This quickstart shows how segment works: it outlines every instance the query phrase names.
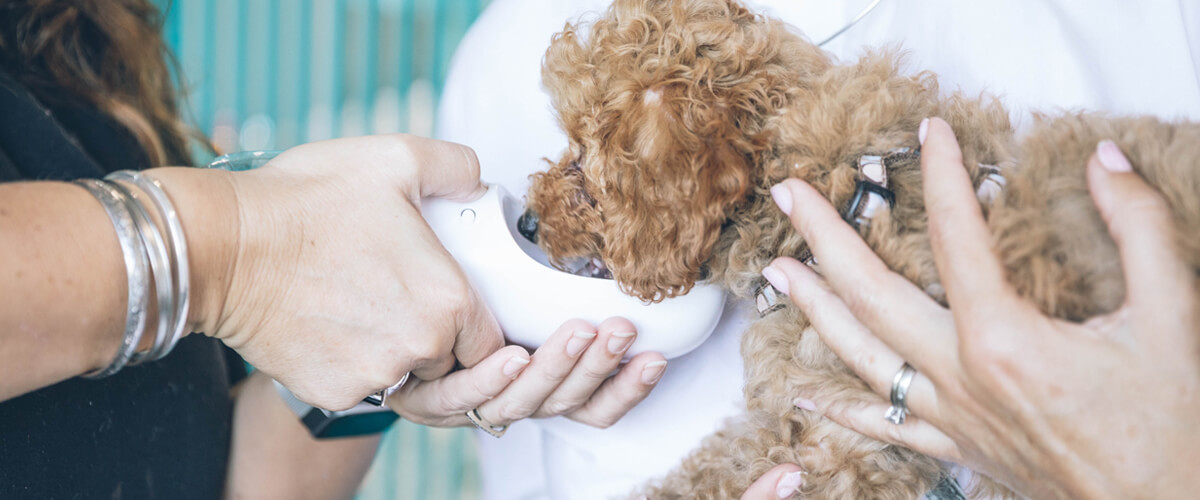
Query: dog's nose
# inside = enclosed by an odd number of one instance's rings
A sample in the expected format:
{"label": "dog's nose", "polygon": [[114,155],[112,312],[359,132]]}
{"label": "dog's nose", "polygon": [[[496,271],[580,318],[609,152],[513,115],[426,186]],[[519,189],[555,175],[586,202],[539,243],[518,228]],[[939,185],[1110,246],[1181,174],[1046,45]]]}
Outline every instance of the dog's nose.
{"label": "dog's nose", "polygon": [[537,236],[539,219],[537,214],[531,210],[527,210],[518,218],[517,225],[518,232],[528,240],[537,244]]}

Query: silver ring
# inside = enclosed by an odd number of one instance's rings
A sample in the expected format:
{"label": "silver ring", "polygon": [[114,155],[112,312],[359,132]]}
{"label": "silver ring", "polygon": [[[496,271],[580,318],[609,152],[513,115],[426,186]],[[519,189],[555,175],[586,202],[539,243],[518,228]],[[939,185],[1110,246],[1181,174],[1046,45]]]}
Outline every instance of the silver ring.
{"label": "silver ring", "polygon": [[396,383],[385,389],[376,392],[364,398],[364,402],[377,406],[383,406],[386,402],[387,397],[390,396],[400,389],[407,381],[410,378],[411,372],[408,372]]}
{"label": "silver ring", "polygon": [[474,408],[466,412],[466,415],[470,422],[478,428],[483,431],[494,437],[499,438],[504,435],[507,429],[508,425],[496,425],[491,423],[478,414],[478,408]]}
{"label": "silver ring", "polygon": [[917,372],[909,363],[905,362],[904,364],[894,377],[890,395],[891,405],[885,414],[884,418],[894,424],[899,425],[904,423],[909,412],[907,405],[907,393]]}

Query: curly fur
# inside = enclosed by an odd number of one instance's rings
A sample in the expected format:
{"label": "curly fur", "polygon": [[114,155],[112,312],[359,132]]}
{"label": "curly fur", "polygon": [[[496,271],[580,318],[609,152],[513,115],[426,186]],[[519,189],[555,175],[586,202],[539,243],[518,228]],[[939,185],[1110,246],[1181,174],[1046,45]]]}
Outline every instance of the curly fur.
{"label": "curly fur", "polygon": [[[599,256],[625,291],[650,302],[684,294],[700,279],[709,279],[746,298],[761,281],[761,269],[777,256],[799,256],[806,244],[770,199],[769,187],[789,177],[804,179],[826,195],[835,206],[844,206],[854,192],[857,158],[903,146],[916,147],[918,122],[926,116],[941,116],[953,126],[972,176],[979,181],[978,163],[1006,166],[1007,190],[985,210],[997,252],[1015,289],[1050,315],[1076,321],[1115,309],[1124,301],[1124,283],[1114,245],[1089,198],[1083,167],[1099,139],[1114,139],[1143,177],[1164,194],[1182,229],[1200,225],[1200,171],[1191,164],[1200,156],[1200,126],[1084,113],[1039,117],[1028,136],[1018,142],[1005,109],[990,97],[941,96],[933,73],[905,74],[897,50],[870,52],[852,64],[842,65],[778,21],[755,15],[733,0],[618,0],[585,33],[569,23],[546,52],[542,76],[569,141],[568,149],[547,171],[534,176],[527,207],[540,216],[539,243],[555,260]],[[735,498],[763,472],[784,461],[800,464],[808,474],[799,495],[806,498],[912,499],[927,491],[943,472],[935,459],[870,439],[792,406],[792,398],[802,391],[826,399],[877,401],[878,397],[823,345],[802,314],[791,306],[755,322],[743,336],[746,413],[709,438],[674,472],[646,489],[649,498]],[[887,266],[943,301],[931,253],[918,162],[890,166],[889,181],[897,203],[860,232]],[[1180,232],[1178,240],[1193,269],[1200,267],[1200,234]],[[981,488],[990,494],[1004,491],[990,482]]]}

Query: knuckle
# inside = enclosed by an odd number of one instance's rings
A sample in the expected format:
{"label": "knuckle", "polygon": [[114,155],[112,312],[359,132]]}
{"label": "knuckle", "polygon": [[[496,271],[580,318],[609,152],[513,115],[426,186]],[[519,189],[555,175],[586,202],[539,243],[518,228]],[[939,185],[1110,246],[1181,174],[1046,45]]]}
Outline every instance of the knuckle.
{"label": "knuckle", "polygon": [[490,389],[491,384],[486,381],[474,377],[467,382],[467,387],[471,394],[471,399],[488,400],[495,396],[495,390]]}
{"label": "knuckle", "polygon": [[543,385],[556,386],[561,383],[570,371],[572,367],[570,366],[555,366],[553,367],[549,367],[545,370],[540,371],[540,381]]}
{"label": "knuckle", "polygon": [[587,420],[586,424],[592,427],[603,430],[611,427],[617,423],[618,418],[614,416],[606,416],[594,417]]}
{"label": "knuckle", "polygon": [[537,409],[537,405],[527,401],[515,400],[504,403],[500,406],[497,413],[499,421],[498,424],[505,424],[532,416]]}
{"label": "knuckle", "polygon": [[465,167],[467,174],[471,176],[471,178],[476,179],[480,178],[481,172],[481,168],[477,153],[471,147],[463,145],[458,145],[461,149],[466,161]]}
{"label": "knuckle", "polygon": [[849,358],[849,367],[856,373],[865,378],[866,375],[873,373],[873,370],[876,360],[875,356],[869,352],[861,351],[857,351]]}
{"label": "knuckle", "polygon": [[579,407],[579,402],[563,399],[554,399],[544,403],[542,407],[542,412],[548,416],[557,416],[569,413]]}
{"label": "knuckle", "polygon": [[458,269],[454,268],[444,273],[446,278],[438,292],[438,301],[446,307],[446,312],[458,318],[473,311],[474,299],[472,289],[466,277]]}
{"label": "knuckle", "polygon": [[970,399],[970,393],[965,383],[961,378],[957,377],[943,377],[939,381],[934,392],[935,398],[939,401],[944,400],[952,404],[958,405]]}
{"label": "knuckle", "polygon": [[[1011,386],[1013,382],[1020,378],[1023,367],[1023,356],[1013,350],[1009,341],[997,340],[998,335],[983,335],[972,341],[962,343],[961,354],[964,364],[963,372],[971,382],[979,384],[980,387],[985,388],[994,396],[1000,396],[1004,388]],[[967,387],[962,387],[963,394],[967,393]]]}
{"label": "knuckle", "polygon": [[394,367],[381,365],[372,368],[368,374],[364,377],[363,383],[367,385],[370,390],[378,390],[390,386],[399,380],[399,376],[392,376],[395,372]]}
{"label": "knuckle", "polygon": [[877,293],[865,286],[857,285],[850,290],[843,294],[843,299],[847,307],[856,318],[863,318],[874,314],[880,306],[879,300],[877,298]]}
{"label": "knuckle", "polygon": [[969,327],[961,342],[962,356],[968,367],[979,367],[994,364],[1002,360],[1010,349],[1009,344],[1010,342],[1008,328],[1001,326],[976,315],[977,321],[973,321],[974,326]]}
{"label": "knuckle", "polygon": [[612,367],[600,366],[585,363],[578,367],[583,376],[589,379],[597,379],[602,380],[608,377],[612,372]]}
{"label": "knuckle", "polygon": [[[407,347],[410,354],[416,361],[424,363],[440,358],[443,351],[442,345],[433,336],[429,336],[417,341],[413,342]],[[395,382],[388,382],[389,385]]]}

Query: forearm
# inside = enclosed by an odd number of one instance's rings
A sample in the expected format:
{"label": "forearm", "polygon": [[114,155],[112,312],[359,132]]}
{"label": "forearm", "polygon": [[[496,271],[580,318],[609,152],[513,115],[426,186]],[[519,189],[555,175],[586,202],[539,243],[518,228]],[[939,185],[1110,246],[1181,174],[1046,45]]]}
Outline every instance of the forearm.
{"label": "forearm", "polygon": [[124,325],[127,283],[117,236],[101,205],[83,188],[66,183],[38,182],[0,185],[0,281],[0,351],[0,400],[5,400],[101,366],[117,348]]}
{"label": "forearm", "polygon": [[371,463],[379,442],[379,436],[317,440],[312,438],[295,414],[285,406],[268,376],[257,372],[240,385],[235,404],[233,442],[225,496],[229,499],[332,499],[352,497]]}
{"label": "forearm", "polygon": [[[125,326],[128,286],[122,253],[115,229],[102,206],[83,188],[62,182],[31,182],[0,185],[0,284],[0,376],[0,402],[106,365],[117,351]],[[236,201],[223,173],[174,168],[150,170],[150,174],[162,180],[180,215],[190,247],[193,299],[189,327],[202,327],[201,318],[215,317],[210,311],[220,307],[225,272],[232,246],[227,238],[236,237]],[[152,339],[153,333],[143,336],[143,349]]]}

